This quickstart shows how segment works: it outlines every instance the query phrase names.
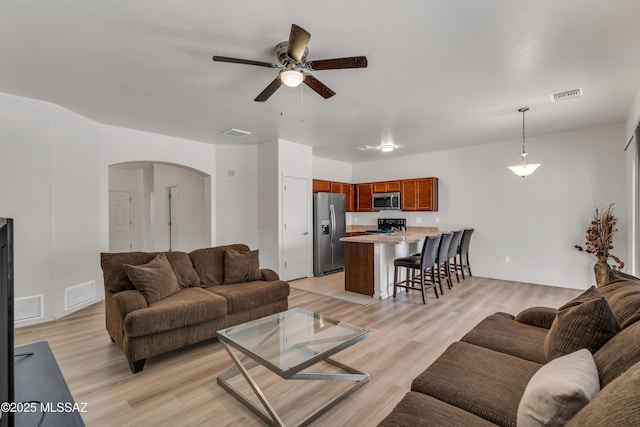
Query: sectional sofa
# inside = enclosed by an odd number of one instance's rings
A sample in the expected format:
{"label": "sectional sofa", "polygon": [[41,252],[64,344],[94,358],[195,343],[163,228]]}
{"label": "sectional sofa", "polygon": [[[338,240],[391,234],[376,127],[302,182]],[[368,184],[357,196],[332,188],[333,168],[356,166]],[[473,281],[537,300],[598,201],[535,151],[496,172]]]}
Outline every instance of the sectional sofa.
{"label": "sectional sofa", "polygon": [[101,253],[101,262],[104,278],[106,328],[111,338],[125,354],[133,373],[141,372],[147,358],[185,346],[215,337],[218,330],[272,314],[288,310],[289,283],[280,280],[275,271],[259,268],[258,251],[250,251],[248,246],[240,244],[199,249],[190,253],[180,252],[155,252]]}
{"label": "sectional sofa", "polygon": [[383,421],[380,426],[552,426],[640,426],[640,280],[626,275],[615,275],[610,283],[598,288],[593,287],[558,309],[533,307],[514,316],[504,313],[495,313],[479,323],[458,342],[453,343],[435,362],[413,380],[411,389]]}

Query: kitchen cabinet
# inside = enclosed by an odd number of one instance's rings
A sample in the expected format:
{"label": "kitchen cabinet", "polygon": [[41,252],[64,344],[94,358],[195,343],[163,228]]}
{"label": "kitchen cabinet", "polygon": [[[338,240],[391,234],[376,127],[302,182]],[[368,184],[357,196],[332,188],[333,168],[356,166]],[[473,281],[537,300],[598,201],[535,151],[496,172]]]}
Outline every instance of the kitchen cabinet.
{"label": "kitchen cabinet", "polygon": [[438,179],[431,177],[429,178],[422,178],[406,180],[401,181],[401,209],[407,211],[438,211]]}
{"label": "kitchen cabinet", "polygon": [[370,296],[374,296],[375,269],[374,258],[374,245],[365,243],[347,242],[345,244],[345,290],[348,291]]}
{"label": "kitchen cabinet", "polygon": [[438,178],[430,177],[392,181],[387,181],[357,184],[353,184],[323,180],[313,180],[313,192],[328,192],[345,194],[347,212],[373,212],[372,197],[374,193],[401,192],[401,211],[438,211]]}
{"label": "kitchen cabinet", "polygon": [[369,183],[364,184],[356,184],[356,208],[355,210],[359,212],[368,212],[373,211],[372,204],[373,184]]}
{"label": "kitchen cabinet", "polygon": [[355,212],[354,188],[354,184],[351,184],[338,182],[322,180],[318,180],[314,179],[313,181],[312,188],[314,193],[319,192],[327,192],[345,194],[346,208],[347,212]]}
{"label": "kitchen cabinet", "polygon": [[322,192],[331,192],[331,182],[329,181],[312,179],[312,191],[313,193]]}
{"label": "kitchen cabinet", "polygon": [[378,182],[372,183],[373,193],[383,193],[400,191],[401,189],[400,181],[388,181],[384,182]]}

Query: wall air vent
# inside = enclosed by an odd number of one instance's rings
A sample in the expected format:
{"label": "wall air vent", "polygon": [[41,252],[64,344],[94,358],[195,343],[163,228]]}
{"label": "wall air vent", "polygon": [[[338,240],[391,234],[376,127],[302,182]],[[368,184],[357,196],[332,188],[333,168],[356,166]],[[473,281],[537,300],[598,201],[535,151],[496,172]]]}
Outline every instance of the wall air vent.
{"label": "wall air vent", "polygon": [[70,287],[65,289],[65,310],[68,310],[77,306],[91,301],[95,299],[95,281],[91,281],[85,283]]}
{"label": "wall air vent", "polygon": [[43,307],[43,295],[35,295],[37,296],[32,296],[14,299],[14,309],[15,311],[14,318],[15,322],[31,320],[40,319],[44,318]]}
{"label": "wall air vent", "polygon": [[240,130],[238,129],[232,128],[222,132],[222,135],[224,135],[236,138],[240,138],[248,136],[252,134],[251,132]]}
{"label": "wall air vent", "polygon": [[583,95],[583,88],[577,88],[579,89],[575,89],[550,95],[550,98],[552,102],[556,102],[566,100],[572,98],[579,97]]}

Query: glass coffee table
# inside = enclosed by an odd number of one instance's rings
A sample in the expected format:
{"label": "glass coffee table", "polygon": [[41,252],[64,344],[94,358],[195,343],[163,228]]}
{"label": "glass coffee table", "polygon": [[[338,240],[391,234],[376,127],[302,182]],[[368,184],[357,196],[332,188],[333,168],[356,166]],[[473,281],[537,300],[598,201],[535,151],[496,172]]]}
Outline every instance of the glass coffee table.
{"label": "glass coffee table", "polygon": [[[269,424],[280,426],[285,425],[248,370],[260,364],[282,378],[289,380],[341,380],[354,382],[350,387],[338,394],[329,401],[302,420],[298,425],[307,425],[348,395],[369,381],[369,375],[331,359],[331,356],[368,337],[370,332],[365,329],[299,308],[289,310],[218,331],[218,337],[235,364],[217,378],[218,383]],[[239,374],[243,376],[265,409],[256,404],[228,381]],[[308,372],[303,370],[321,362],[326,362],[339,368],[342,373],[330,372]],[[245,359],[253,359],[249,363],[245,366]],[[242,354],[240,359],[234,349]]]}

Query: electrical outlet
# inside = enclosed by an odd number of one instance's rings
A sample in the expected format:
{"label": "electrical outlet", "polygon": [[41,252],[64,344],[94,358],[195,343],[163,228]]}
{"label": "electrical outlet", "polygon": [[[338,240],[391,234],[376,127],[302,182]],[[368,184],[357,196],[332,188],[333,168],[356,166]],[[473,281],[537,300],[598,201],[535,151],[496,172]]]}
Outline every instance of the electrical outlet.
{"label": "electrical outlet", "polygon": [[354,217],[354,222],[357,223],[358,221],[358,217]]}
{"label": "electrical outlet", "polygon": [[440,218],[438,217],[436,217],[435,220],[436,223],[439,223],[440,222]]}
{"label": "electrical outlet", "polygon": [[504,262],[506,263],[510,263],[510,258],[509,256],[505,256],[504,258]]}
{"label": "electrical outlet", "polygon": [[423,223],[422,222],[422,218],[421,217],[417,217],[416,219],[416,223],[419,224]]}

